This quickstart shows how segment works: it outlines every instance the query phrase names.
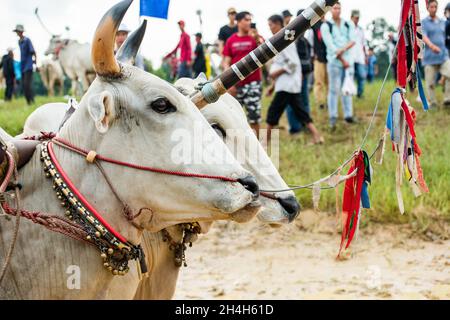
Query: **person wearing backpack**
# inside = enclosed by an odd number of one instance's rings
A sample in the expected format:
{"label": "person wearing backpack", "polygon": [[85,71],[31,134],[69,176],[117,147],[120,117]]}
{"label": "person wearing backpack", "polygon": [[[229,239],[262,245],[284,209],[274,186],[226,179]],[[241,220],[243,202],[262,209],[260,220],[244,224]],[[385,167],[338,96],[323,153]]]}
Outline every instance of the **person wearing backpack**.
{"label": "person wearing backpack", "polygon": [[341,19],[341,5],[339,1],[331,8],[332,19],[322,24],[321,31],[326,48],[327,54],[327,69],[329,82],[328,99],[328,106],[330,126],[333,131],[335,129],[338,116],[338,102],[339,96],[342,96],[342,101],[345,121],[348,123],[354,123],[353,112],[353,103],[351,95],[342,95],[341,91],[346,76],[352,77],[354,73],[354,58],[351,50],[355,44],[355,37],[353,24]]}
{"label": "person wearing backpack", "polygon": [[[311,45],[305,36],[306,33],[299,37],[296,41],[296,46],[299,57],[301,62],[302,78],[302,82],[301,91],[300,95],[303,102],[302,106],[304,110],[308,113],[310,113],[309,92],[309,77],[313,69],[313,65],[311,53],[312,49]],[[298,121],[294,111],[290,105],[286,108],[289,126],[289,130],[290,134],[296,134],[300,132],[303,128],[302,124]],[[301,14],[305,9],[298,10],[297,16]]]}

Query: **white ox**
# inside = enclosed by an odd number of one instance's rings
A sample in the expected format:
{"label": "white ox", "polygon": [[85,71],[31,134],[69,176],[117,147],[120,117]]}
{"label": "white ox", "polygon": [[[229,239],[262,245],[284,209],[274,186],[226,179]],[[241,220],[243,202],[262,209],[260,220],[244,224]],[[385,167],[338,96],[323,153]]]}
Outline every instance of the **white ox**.
{"label": "white ox", "polygon": [[[239,102],[229,94],[224,94],[216,103],[210,104],[201,109],[202,114],[219,133],[227,146],[236,158],[238,150],[245,149],[245,158],[241,159],[243,167],[249,171],[256,179],[260,187],[264,189],[284,189],[288,187],[274,166],[248,124],[245,114]],[[136,274],[127,275],[125,283],[120,279],[114,281],[107,297],[111,299],[143,299],[170,299],[174,294],[179,271],[179,267],[174,265],[174,254],[163,240],[162,232],[157,233],[145,232],[143,238],[143,247],[146,254],[149,273],[140,282]],[[38,108],[26,119],[23,136],[30,136],[37,135],[41,132],[57,132],[69,106],[62,103],[49,103]],[[260,197],[262,208],[258,216],[262,222],[272,224],[282,224],[292,221],[298,213],[299,207],[293,192],[278,193],[277,200],[264,197]],[[176,88],[185,95],[191,95],[195,90],[195,86],[207,79],[200,76],[197,80],[187,79],[180,79],[175,84]],[[167,229],[174,240],[180,242],[182,238],[182,233],[178,225]],[[209,225],[202,223],[202,234],[207,232]]]}
{"label": "white ox", "polygon": [[[58,134],[58,137],[69,141],[73,144],[122,161],[183,172],[191,172],[235,178],[241,182],[228,182],[143,172],[105,163],[104,169],[123,200],[136,212],[141,208],[146,208],[131,224],[121,213],[123,208],[121,203],[111,196],[111,191],[96,167],[88,164],[85,159],[69,150],[55,146],[55,155],[72,182],[102,214],[103,218],[131,244],[135,245],[141,242],[143,230],[157,231],[176,224],[197,221],[211,222],[220,219],[229,219],[241,222],[246,222],[258,213],[259,207],[254,203],[258,185],[253,183],[254,179],[235,159],[193,103],[166,82],[127,63],[117,63],[113,51],[115,33],[132,0],[124,0],[110,9],[100,22],[94,37],[92,55],[97,77],[83,97],[77,110]],[[98,299],[106,297],[114,276],[103,268],[98,249],[47,230],[29,221],[22,221],[13,257],[0,290],[0,299]],[[45,177],[40,159],[41,143],[33,157],[18,173],[21,186],[22,207],[32,211],[49,212],[63,217],[65,209],[60,206],[52,188],[53,183]],[[177,162],[171,156],[174,149],[179,147],[172,137],[174,128],[180,129],[191,138],[195,146],[208,154],[209,163],[203,157],[197,162]],[[0,219],[0,251],[4,252],[13,232],[13,222]],[[80,281],[78,290],[72,290],[68,276],[71,272]],[[199,128],[208,138],[195,136],[194,127]],[[9,206],[13,206],[12,201],[8,199]],[[2,136],[8,141],[12,137]]]}
{"label": "white ox", "polygon": [[59,86],[59,95],[63,96],[64,88],[64,73],[61,66],[59,60],[47,59],[42,62],[42,63],[39,69],[40,76],[42,81],[48,92],[49,96],[54,96],[54,87],[57,82]]}
{"label": "white ox", "polygon": [[[91,75],[95,74],[91,57],[91,46],[87,43],[82,44],[75,40],[63,39],[59,36],[53,35],[50,41],[49,46],[45,52],[45,55],[54,54],[58,61],[59,61],[64,72],[71,80],[72,84],[72,95],[78,95],[80,96],[86,92],[91,82]],[[81,88],[81,93],[76,91],[80,84]]]}

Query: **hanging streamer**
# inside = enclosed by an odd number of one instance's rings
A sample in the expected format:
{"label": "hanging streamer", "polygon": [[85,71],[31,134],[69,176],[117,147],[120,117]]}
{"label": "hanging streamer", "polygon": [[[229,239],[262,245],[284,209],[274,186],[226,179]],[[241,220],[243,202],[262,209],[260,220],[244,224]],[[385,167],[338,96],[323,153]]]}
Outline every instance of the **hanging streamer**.
{"label": "hanging streamer", "polygon": [[346,180],[343,197],[343,202],[342,211],[344,220],[340,247],[338,257],[339,258],[343,249],[347,249],[350,245],[354,237],[359,224],[362,207],[369,208],[370,206],[367,189],[363,192],[364,184],[370,183],[371,178],[369,158],[364,151],[359,151],[355,156],[348,172],[350,174],[356,171],[356,175]]}
{"label": "hanging streamer", "polygon": [[315,184],[312,189],[312,194],[313,206],[315,211],[319,211],[319,205],[321,190],[320,184]]}
{"label": "hanging streamer", "polygon": [[405,91],[397,87],[392,94],[386,121],[386,126],[389,131],[394,151],[397,155],[396,182],[396,192],[399,209],[402,214],[406,211],[404,209],[403,198],[401,188],[403,181],[403,176],[407,179],[414,195],[417,197],[424,193],[428,192],[428,188],[425,182],[419,159],[422,152],[417,142],[415,126],[416,118],[416,113],[404,96]]}

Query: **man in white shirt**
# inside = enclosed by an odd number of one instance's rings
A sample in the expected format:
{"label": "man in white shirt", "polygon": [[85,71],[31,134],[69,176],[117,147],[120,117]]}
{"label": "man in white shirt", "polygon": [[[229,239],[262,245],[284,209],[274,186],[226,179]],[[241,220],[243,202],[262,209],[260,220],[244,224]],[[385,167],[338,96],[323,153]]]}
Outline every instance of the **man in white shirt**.
{"label": "man in white shirt", "polygon": [[[279,120],[287,106],[291,106],[298,120],[306,127],[310,130],[313,137],[313,144],[323,143],[323,139],[314,125],[310,116],[303,106],[303,101],[300,96],[302,79],[301,64],[296,47],[294,42],[276,56],[275,56],[272,63],[269,74],[275,83],[274,88],[275,96],[269,107],[266,121],[268,125],[268,140],[270,140],[271,134],[271,130],[278,125]],[[267,20],[272,33],[275,34],[283,28],[283,17],[279,15],[273,15]]]}
{"label": "man in white shirt", "polygon": [[355,75],[357,83],[357,97],[360,98],[363,96],[364,90],[364,84],[366,77],[367,72],[366,71],[367,60],[366,49],[366,41],[363,28],[359,24],[360,14],[359,10],[352,10],[351,15],[351,19],[354,23],[355,45],[352,49],[353,50],[355,66]]}

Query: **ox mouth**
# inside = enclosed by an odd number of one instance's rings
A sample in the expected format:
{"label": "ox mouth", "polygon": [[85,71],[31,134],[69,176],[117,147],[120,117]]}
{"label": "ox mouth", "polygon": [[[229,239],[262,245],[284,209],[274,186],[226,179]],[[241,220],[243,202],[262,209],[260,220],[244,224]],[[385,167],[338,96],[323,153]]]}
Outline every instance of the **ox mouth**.
{"label": "ox mouth", "polygon": [[265,207],[263,204],[263,208],[258,215],[258,220],[262,223],[266,224],[274,228],[283,227],[281,226],[287,225],[293,222],[298,214],[294,215],[290,214],[283,208],[277,204],[276,208],[271,206]]}
{"label": "ox mouth", "polygon": [[262,207],[262,206],[259,200],[255,200],[243,208],[235,212],[230,215],[232,221],[240,223],[243,223],[248,222],[258,215]]}

